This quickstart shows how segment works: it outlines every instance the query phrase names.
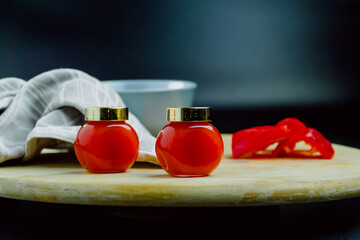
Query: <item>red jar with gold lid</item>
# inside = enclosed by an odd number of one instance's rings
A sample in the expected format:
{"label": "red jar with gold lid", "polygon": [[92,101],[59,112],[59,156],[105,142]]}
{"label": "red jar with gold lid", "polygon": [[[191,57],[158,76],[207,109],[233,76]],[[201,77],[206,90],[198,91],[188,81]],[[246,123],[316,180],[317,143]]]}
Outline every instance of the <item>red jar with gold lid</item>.
{"label": "red jar with gold lid", "polygon": [[85,120],[89,121],[81,127],[74,143],[74,149],[78,160],[82,166],[84,168],[90,172],[97,173],[110,173],[123,172],[130,168],[134,163],[138,155],[139,145],[139,140],[135,130],[124,121],[128,119],[128,108],[117,107],[119,108],[85,108]]}
{"label": "red jar with gold lid", "polygon": [[211,119],[211,108],[207,107],[183,107],[179,108],[167,108],[167,120],[171,122],[163,128],[157,137],[155,149],[158,160],[163,169],[169,174],[176,177],[194,177],[207,176],[217,168],[221,161],[224,150],[223,140],[218,130],[210,123]]}

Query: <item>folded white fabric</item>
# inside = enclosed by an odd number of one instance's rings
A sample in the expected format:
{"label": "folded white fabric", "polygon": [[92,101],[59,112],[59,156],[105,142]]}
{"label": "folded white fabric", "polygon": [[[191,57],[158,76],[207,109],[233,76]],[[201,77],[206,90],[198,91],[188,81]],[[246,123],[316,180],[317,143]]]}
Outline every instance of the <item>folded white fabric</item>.
{"label": "folded white fabric", "polygon": [[[121,98],[116,92],[109,88],[93,77],[81,71],[72,69],[58,69],[43,73],[27,81],[16,78],[5,78],[0,80],[0,121],[0,163],[8,160],[21,158],[25,160],[31,159],[41,152],[42,148],[49,148],[72,149],[78,130],[84,122],[84,115],[85,107],[123,107],[125,105]],[[140,143],[139,155],[137,161],[144,161],[158,163],[154,153],[155,139],[134,115],[130,112],[128,123],[134,128],[138,135]]]}

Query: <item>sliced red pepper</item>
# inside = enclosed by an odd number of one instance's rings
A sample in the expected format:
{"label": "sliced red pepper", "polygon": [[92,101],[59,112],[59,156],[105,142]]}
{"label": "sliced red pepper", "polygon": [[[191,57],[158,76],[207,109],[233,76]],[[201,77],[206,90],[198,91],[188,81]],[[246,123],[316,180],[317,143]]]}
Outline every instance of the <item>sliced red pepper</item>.
{"label": "sliced red pepper", "polygon": [[332,158],[334,154],[334,150],[331,144],[331,142],[326,139],[320,132],[315,129],[311,128],[306,129],[308,130],[306,134],[305,133],[305,137],[304,141],[309,144],[314,148],[320,152],[324,159],[330,159]]}
{"label": "sliced red pepper", "polygon": [[282,126],[262,126],[241,130],[233,134],[232,139],[232,148],[233,158],[237,158],[249,153],[253,153],[263,149],[269,145],[280,140],[284,139],[287,135],[287,130]]}
{"label": "sliced red pepper", "polygon": [[299,120],[295,118],[285,118],[277,123],[276,126],[281,126],[287,129],[287,130],[291,136],[298,134],[303,134],[301,133],[307,129],[306,125]]}
{"label": "sliced red pepper", "polygon": [[[318,131],[312,128],[307,128],[300,120],[293,118],[287,118],[277,123],[275,126],[263,126],[246,129],[237,132],[233,134],[232,142],[233,158],[243,157],[245,155],[252,157],[307,157],[330,159],[334,156],[334,150],[330,142]],[[296,144],[301,141],[303,141],[312,148],[309,150],[295,150]],[[277,147],[270,154],[262,155],[257,152],[265,150],[271,145],[275,143],[278,143]]]}
{"label": "sliced red pepper", "polygon": [[287,129],[288,133],[288,135],[286,139],[279,141],[278,145],[277,146],[272,153],[272,157],[276,157],[280,154],[288,153],[294,150],[296,144],[299,140],[297,139],[302,137],[307,129],[306,125],[299,120],[295,118],[285,118],[277,123],[276,126],[282,126]]}
{"label": "sliced red pepper", "polygon": [[312,148],[309,150],[295,150],[293,147],[292,151],[288,152],[288,155],[294,157],[300,157],[305,156],[303,157],[317,156],[316,153],[319,153],[321,158],[326,159],[330,159],[332,158],[334,154],[334,150],[331,144],[320,132],[315,129],[311,128],[307,128],[303,135],[301,136],[299,135],[295,137],[297,138],[292,139],[292,142],[298,142],[303,141]]}

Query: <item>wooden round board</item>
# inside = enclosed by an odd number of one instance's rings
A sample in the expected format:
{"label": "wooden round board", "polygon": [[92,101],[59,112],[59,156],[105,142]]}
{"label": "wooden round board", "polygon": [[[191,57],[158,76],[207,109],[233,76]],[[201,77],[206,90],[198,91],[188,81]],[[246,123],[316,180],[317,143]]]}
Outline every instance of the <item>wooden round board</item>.
{"label": "wooden round board", "polygon": [[38,158],[23,164],[8,163],[0,165],[0,196],[4,197],[45,202],[99,205],[126,206],[205,206],[209,207],[230,206],[271,205],[290,203],[323,201],[355,197],[360,196],[360,149],[334,144],[335,156],[332,160],[294,159],[265,159],[261,160],[231,159],[231,135],[224,133],[225,153],[224,158],[218,168],[209,177],[191,178],[177,178],[169,176],[163,169],[153,163],[137,163],[125,173],[111,174],[92,174],[83,169],[78,163],[73,153],[43,154]]}

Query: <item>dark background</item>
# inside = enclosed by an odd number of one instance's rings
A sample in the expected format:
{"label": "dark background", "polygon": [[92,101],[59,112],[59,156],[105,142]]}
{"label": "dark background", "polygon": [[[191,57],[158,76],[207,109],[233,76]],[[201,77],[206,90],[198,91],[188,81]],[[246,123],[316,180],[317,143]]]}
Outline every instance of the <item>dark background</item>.
{"label": "dark background", "polygon": [[143,1],[96,1],[74,0],[52,1],[0,0],[0,77],[14,76],[29,79],[42,72],[61,67],[75,68],[86,72],[101,80],[146,78],[183,79],[197,82],[199,86],[194,104],[200,106],[212,106],[214,110],[214,123],[221,132],[232,132],[248,127],[265,124],[273,124],[285,117],[297,117],[306,124],[317,129],[334,142],[360,147],[359,128],[360,82],[360,1],[321,1],[303,0],[287,1],[275,0],[271,1],[259,0],[194,1],[190,0],[178,1],[165,0]]}
{"label": "dark background", "polygon": [[[360,108],[360,1],[274,0],[218,0],[198,1],[194,0],[112,1],[71,0],[55,1],[0,0],[0,78],[12,76],[29,79],[42,72],[63,67],[79,69],[101,80],[146,78],[183,79],[197,82],[199,87],[195,99],[195,105],[213,106],[214,123],[221,132],[231,133],[243,128],[275,123],[285,117],[297,117],[306,124],[319,130],[331,141],[360,148],[360,118],[358,113]],[[187,237],[191,230],[197,230],[196,237],[210,237],[214,233],[231,233],[232,237],[264,235],[280,239],[281,233],[288,239],[360,239],[359,198],[324,203],[285,205],[277,207],[209,209],[172,209],[183,214],[181,219],[175,214],[172,218],[163,220],[149,219],[129,219],[100,214],[98,209],[84,206],[55,205],[12,200],[0,198],[2,216],[0,222],[0,235],[2,239],[39,239],[39,236],[64,239],[75,234],[81,236],[122,236],[127,232],[135,236]]]}

